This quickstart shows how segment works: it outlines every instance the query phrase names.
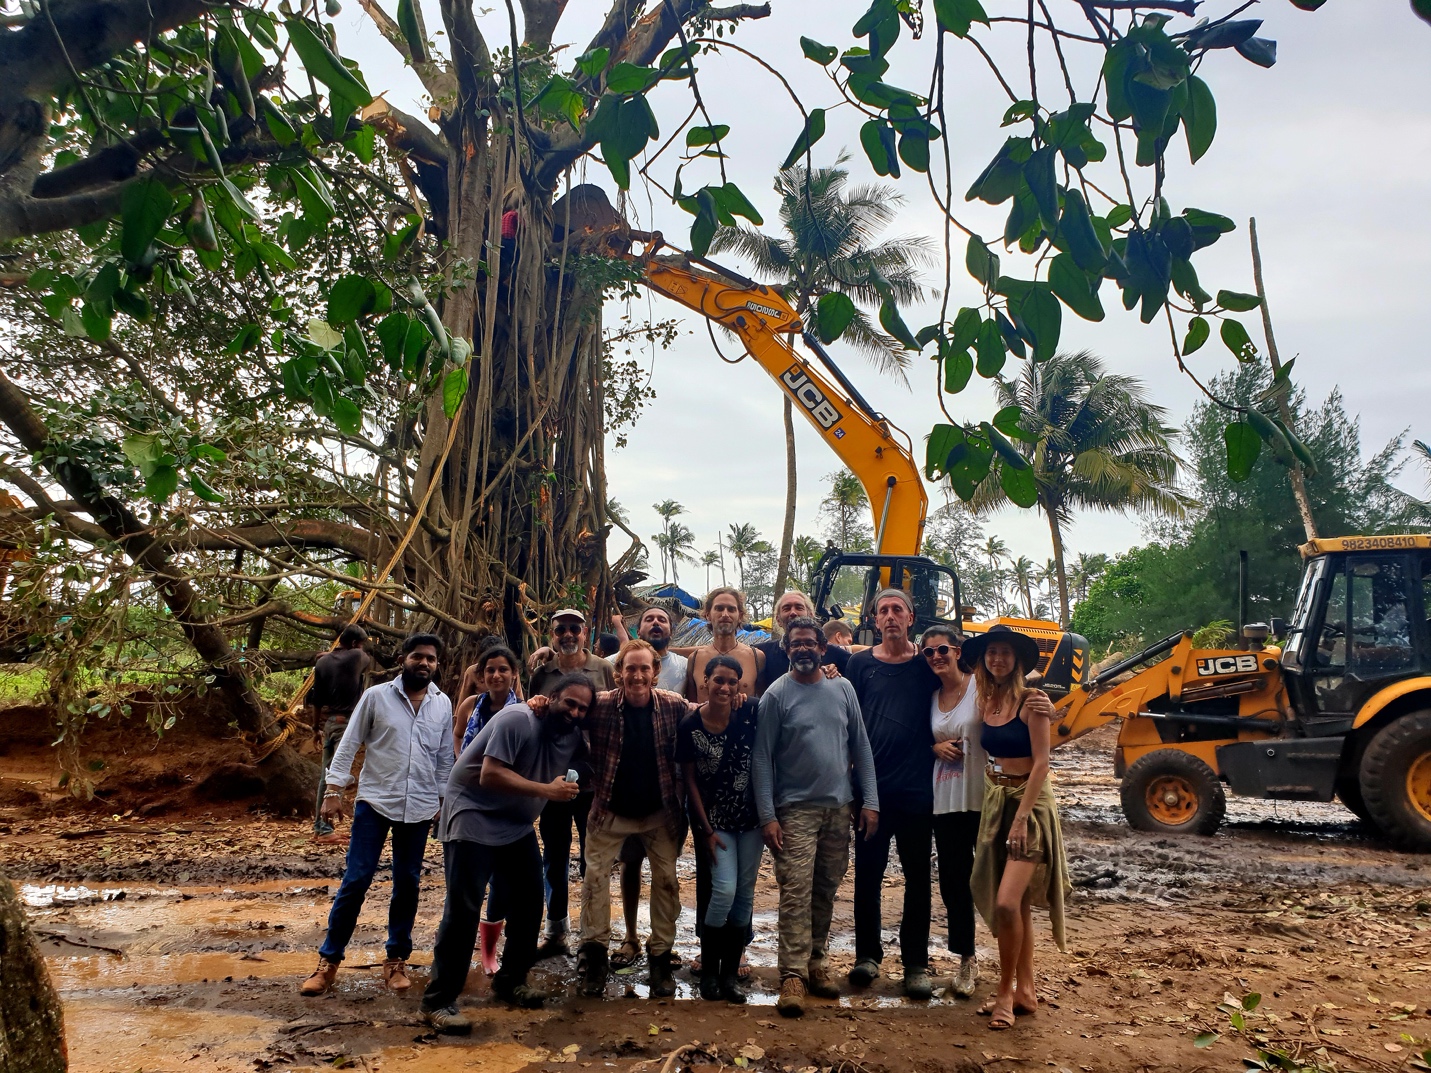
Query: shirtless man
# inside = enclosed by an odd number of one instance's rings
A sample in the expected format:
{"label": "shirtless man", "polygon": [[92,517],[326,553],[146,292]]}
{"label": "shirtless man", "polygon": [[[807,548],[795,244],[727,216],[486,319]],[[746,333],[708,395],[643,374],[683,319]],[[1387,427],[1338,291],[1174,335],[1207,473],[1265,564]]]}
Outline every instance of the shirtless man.
{"label": "shirtless man", "polygon": [[713,639],[711,644],[697,647],[690,655],[685,685],[685,695],[688,700],[703,703],[707,700],[704,671],[707,662],[717,654],[730,655],[742,665],[742,681],[756,681],[764,664],[764,655],[736,638],[739,625],[745,618],[746,607],[744,594],[733,587],[717,587],[707,595],[703,612],[712,629]]}

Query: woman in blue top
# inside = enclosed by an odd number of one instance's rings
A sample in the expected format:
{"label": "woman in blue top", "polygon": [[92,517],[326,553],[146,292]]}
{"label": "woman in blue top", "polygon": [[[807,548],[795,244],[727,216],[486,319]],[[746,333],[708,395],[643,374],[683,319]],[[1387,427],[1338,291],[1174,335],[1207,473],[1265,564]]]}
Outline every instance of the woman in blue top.
{"label": "woman in blue top", "polygon": [[[515,689],[518,671],[518,658],[507,646],[495,644],[481,651],[474,665],[475,677],[482,690],[462,701],[454,714],[454,747],[459,757],[489,720],[510,704],[519,703],[520,699]],[[501,887],[494,874],[485,903],[485,918],[479,922],[480,957],[484,972],[491,977],[498,969],[498,945],[502,935],[506,914]]]}

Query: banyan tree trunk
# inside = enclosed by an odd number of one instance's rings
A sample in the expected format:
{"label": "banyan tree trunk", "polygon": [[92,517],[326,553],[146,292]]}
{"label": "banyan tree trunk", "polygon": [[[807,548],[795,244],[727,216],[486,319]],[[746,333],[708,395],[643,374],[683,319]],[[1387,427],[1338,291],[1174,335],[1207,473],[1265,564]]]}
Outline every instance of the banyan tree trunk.
{"label": "banyan tree trunk", "polygon": [[61,1005],[26,919],[23,906],[13,884],[0,876],[0,1073],[63,1073],[67,1068],[67,1051]]}

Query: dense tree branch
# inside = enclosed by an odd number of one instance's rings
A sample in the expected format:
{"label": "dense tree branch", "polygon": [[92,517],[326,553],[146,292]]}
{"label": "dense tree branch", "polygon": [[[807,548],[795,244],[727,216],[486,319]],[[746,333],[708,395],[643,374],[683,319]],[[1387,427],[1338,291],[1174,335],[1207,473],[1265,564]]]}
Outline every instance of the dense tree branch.
{"label": "dense tree branch", "polygon": [[566,8],[568,0],[521,0],[524,25],[524,44],[533,50],[542,51],[549,49],[556,28]]}
{"label": "dense tree branch", "polygon": [[307,547],[340,549],[362,562],[374,557],[375,545],[388,542],[366,530],[323,519],[301,518],[280,524],[275,522],[219,529],[203,527],[161,538],[163,545],[171,550],[194,551],[233,550],[240,548]]}

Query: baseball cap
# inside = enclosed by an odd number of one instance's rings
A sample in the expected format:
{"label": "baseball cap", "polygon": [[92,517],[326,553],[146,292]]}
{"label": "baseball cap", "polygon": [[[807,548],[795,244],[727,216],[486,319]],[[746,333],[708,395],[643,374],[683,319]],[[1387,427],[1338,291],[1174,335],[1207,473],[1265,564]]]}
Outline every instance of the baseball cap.
{"label": "baseball cap", "polygon": [[587,622],[583,611],[571,608],[554,611],[550,617],[553,621],[560,618],[575,618],[583,623]]}

